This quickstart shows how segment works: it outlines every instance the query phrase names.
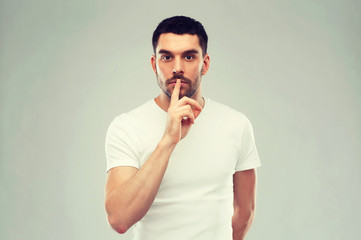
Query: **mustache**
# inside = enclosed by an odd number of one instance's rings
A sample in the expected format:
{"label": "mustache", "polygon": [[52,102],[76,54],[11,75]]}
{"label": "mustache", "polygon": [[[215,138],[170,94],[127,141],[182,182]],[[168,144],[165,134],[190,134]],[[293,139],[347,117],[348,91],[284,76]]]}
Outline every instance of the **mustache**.
{"label": "mustache", "polygon": [[165,83],[168,84],[172,83],[176,81],[178,79],[182,80],[182,82],[184,82],[188,84],[192,83],[191,82],[191,80],[183,76],[183,74],[174,74],[172,78],[168,79],[167,79]]}

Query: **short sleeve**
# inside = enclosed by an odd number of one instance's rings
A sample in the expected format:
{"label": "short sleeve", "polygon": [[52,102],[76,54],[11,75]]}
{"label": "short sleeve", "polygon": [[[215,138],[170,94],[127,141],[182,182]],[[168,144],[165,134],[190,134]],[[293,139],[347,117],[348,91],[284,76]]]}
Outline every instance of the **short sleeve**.
{"label": "short sleeve", "polygon": [[244,126],[242,134],[241,141],[239,147],[239,151],[238,158],[235,170],[237,171],[241,171],[256,168],[261,166],[260,160],[258,154],[256,147],[255,142],[252,125],[248,118],[245,118]]}
{"label": "short sleeve", "polygon": [[132,140],[132,133],[131,135],[132,127],[130,124],[126,114],[122,114],[114,119],[111,123],[107,131],[105,143],[105,151],[107,163],[107,172],[112,168],[120,166],[130,166],[135,167],[139,169],[138,152],[136,146]]}

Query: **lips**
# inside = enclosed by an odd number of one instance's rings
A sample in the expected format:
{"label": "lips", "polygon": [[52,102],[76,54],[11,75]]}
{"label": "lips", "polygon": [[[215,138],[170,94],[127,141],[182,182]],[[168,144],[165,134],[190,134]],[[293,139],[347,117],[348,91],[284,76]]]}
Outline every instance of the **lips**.
{"label": "lips", "polygon": [[[176,80],[171,80],[173,81],[168,82],[168,84],[175,84],[176,82]],[[180,81],[182,82],[180,83],[189,84],[187,81],[183,80]]]}

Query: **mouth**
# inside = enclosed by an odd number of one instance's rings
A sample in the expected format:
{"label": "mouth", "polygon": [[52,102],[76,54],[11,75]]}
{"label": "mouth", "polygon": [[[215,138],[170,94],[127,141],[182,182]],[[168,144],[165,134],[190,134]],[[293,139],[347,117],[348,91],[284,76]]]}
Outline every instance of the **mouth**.
{"label": "mouth", "polygon": [[183,76],[173,76],[174,77],[165,82],[170,85],[172,85],[174,84],[175,85],[178,79],[181,81],[181,85],[183,86],[188,84],[188,86],[191,82],[191,81]]}
{"label": "mouth", "polygon": [[[181,84],[189,84],[188,81],[182,80],[181,78]],[[172,80],[171,82],[170,80],[168,84],[176,84],[176,81],[178,80]]]}
{"label": "mouth", "polygon": [[189,84],[191,84],[191,80],[186,78],[183,74],[174,74],[171,78],[166,81],[166,84],[173,86],[175,85],[178,79],[181,81],[181,86],[191,85]]}

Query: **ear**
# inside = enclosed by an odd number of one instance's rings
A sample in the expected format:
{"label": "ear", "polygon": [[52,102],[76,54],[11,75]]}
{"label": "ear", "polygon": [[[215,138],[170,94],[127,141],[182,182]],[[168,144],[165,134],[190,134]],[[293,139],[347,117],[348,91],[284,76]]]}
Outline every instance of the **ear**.
{"label": "ear", "polygon": [[154,72],[156,75],[156,57],[157,56],[153,55],[151,57],[151,65]]}
{"label": "ear", "polygon": [[203,66],[202,75],[204,75],[208,72],[210,65],[210,58],[208,54],[207,53],[204,57],[203,62]]}

